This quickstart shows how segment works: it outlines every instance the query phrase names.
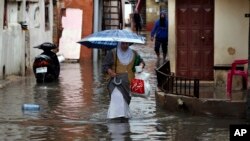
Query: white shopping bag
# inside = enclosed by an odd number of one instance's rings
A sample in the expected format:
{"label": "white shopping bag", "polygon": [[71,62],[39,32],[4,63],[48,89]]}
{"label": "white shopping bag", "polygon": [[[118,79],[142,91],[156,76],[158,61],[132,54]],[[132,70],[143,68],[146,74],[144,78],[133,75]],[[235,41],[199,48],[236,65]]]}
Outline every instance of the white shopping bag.
{"label": "white shopping bag", "polygon": [[149,81],[150,74],[145,72],[135,73],[135,77],[136,78],[132,79],[130,87],[131,91],[131,95],[137,97],[148,98],[150,95],[151,91],[151,87]]}

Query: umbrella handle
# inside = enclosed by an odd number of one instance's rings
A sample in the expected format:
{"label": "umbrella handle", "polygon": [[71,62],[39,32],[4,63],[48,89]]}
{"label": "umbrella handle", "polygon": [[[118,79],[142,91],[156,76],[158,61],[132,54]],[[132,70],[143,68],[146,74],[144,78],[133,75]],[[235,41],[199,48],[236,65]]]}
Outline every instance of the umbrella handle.
{"label": "umbrella handle", "polygon": [[115,85],[120,85],[122,82],[121,78],[119,82],[118,83],[115,76],[113,81]]}

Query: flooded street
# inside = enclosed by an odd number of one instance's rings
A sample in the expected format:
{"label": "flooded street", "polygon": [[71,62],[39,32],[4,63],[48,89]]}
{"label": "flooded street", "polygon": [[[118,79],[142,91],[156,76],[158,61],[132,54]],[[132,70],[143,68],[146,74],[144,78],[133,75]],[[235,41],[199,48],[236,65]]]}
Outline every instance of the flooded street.
{"label": "flooded street", "polygon": [[[109,96],[106,89],[106,82],[101,71],[101,62],[95,62],[87,61],[83,63],[65,63],[61,64],[61,74],[58,82],[43,84],[37,84],[33,75],[29,76],[25,79],[11,84],[0,90],[0,140],[6,140],[11,141],[15,140],[50,141],[81,141],[85,140],[102,141],[110,140],[125,141],[135,140],[142,141],[192,141],[196,140],[209,141],[229,141],[229,125],[244,122],[236,119],[226,119],[210,117],[204,117],[194,116],[183,113],[169,113],[160,109],[156,105],[154,92],[156,85],[156,78],[154,70],[155,66],[155,55],[151,53],[154,48],[139,48],[138,50],[142,55],[146,63],[146,67],[145,71],[151,73],[150,82],[152,86],[152,93],[148,99],[133,97],[130,106],[132,117],[127,123],[115,123],[107,122],[106,117],[109,104]],[[36,111],[22,111],[22,105],[26,103],[32,103],[40,105],[40,110]]]}

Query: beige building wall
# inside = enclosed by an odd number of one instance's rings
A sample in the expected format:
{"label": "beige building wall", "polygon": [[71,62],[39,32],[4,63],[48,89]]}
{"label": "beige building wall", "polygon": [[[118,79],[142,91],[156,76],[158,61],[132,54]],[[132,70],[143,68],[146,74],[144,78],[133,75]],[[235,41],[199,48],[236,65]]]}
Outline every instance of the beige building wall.
{"label": "beige building wall", "polygon": [[[249,0],[241,0],[240,2],[237,0],[215,0],[214,15],[214,64],[224,64],[231,63],[235,59],[248,59],[248,46],[249,18],[246,18],[244,14],[249,13]],[[169,54],[172,71],[175,72],[176,62],[176,19],[175,15],[176,5],[176,0],[168,0],[169,32]]]}
{"label": "beige building wall", "polygon": [[147,0],[146,5],[146,29],[149,31],[151,31],[153,27],[155,22],[159,17],[159,12],[160,8],[158,3],[156,2],[154,1],[156,0]]}
{"label": "beige building wall", "polygon": [[168,17],[169,30],[168,43],[168,54],[169,58],[171,61],[170,60],[171,67],[171,71],[174,72],[175,72],[176,64],[176,20],[175,16],[176,4],[175,0],[169,0],[168,3],[168,14],[169,12]]}
{"label": "beige building wall", "polygon": [[244,14],[249,13],[249,0],[240,0],[240,2],[237,0],[215,0],[215,16],[214,39],[214,64],[219,64],[230,63],[235,59],[247,59],[248,57],[248,46],[249,18],[246,18]]}

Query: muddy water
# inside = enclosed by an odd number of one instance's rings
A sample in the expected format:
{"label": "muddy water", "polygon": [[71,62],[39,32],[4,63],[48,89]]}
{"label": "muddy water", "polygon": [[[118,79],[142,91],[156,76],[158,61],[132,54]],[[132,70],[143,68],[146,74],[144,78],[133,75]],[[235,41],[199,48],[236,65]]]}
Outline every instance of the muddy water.
{"label": "muddy water", "polygon": [[[95,141],[99,140],[103,141],[110,140],[125,141],[136,140],[140,141],[144,140],[155,141],[184,141],[202,140],[221,141],[225,141],[229,140],[229,125],[244,122],[236,119],[223,119],[211,117],[202,117],[194,116],[183,113],[168,113],[160,109],[156,106],[154,93],[156,82],[156,78],[154,74],[155,62],[155,56],[151,53],[153,48],[140,48],[137,50],[141,53],[147,64],[145,71],[151,73],[150,82],[152,86],[152,93],[148,99],[133,97],[130,107],[131,111],[133,117],[126,123],[107,122],[106,117],[109,101],[109,96],[106,89],[106,82],[101,72],[101,62],[95,62],[93,66],[91,60],[80,64],[76,63],[63,63],[61,67],[61,72],[59,81],[54,83],[44,84],[37,84],[33,76],[30,76],[20,82],[16,82],[0,90],[0,140],[21,140],[48,141],[52,140],[61,141],[74,141],[91,140]],[[37,111],[23,111],[21,106],[25,103],[34,103],[39,105],[41,109]]]}

